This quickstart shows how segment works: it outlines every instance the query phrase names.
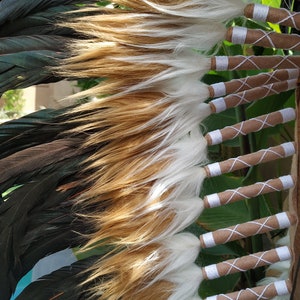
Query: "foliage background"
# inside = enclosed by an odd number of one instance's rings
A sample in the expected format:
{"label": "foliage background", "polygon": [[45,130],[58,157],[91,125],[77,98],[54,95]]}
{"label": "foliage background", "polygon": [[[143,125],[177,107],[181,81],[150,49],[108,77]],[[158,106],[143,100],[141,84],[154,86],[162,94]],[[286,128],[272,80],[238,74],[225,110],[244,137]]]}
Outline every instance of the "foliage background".
{"label": "foliage background", "polygon": [[[286,194],[285,192],[277,192],[242,201],[217,208],[206,209],[195,224],[188,229],[198,235],[206,232],[265,217],[284,210]],[[250,153],[289,141],[293,140],[293,132],[294,122],[270,128],[225,142],[221,145],[209,147],[209,155],[212,161],[224,160],[228,158]],[[295,98],[293,90],[262,99],[254,103],[227,110],[222,113],[210,116],[204,123],[204,133],[240,122],[244,120],[289,107],[295,107]],[[268,163],[230,174],[222,175],[205,181],[201,196],[239,187],[289,174],[290,168],[290,159],[285,159],[277,163]],[[197,263],[202,266],[219,262],[228,259],[246,255],[256,252],[265,251],[273,247],[278,238],[286,234],[286,230],[281,230],[262,235],[258,235],[239,241],[229,243],[209,249],[203,249],[200,254]],[[265,277],[265,268],[261,268],[241,274],[240,273],[209,281],[204,281],[198,291],[203,298],[213,295],[255,286],[256,282]],[[267,49],[247,45],[243,46],[235,45],[228,42],[223,42],[216,55],[280,55],[293,54],[279,49]],[[228,81],[235,78],[241,78],[259,73],[255,71],[234,71],[232,72],[211,72],[205,76],[204,81],[209,84],[221,81]],[[243,18],[239,18],[227,25],[237,25],[255,29],[260,28],[267,31],[272,30],[279,32],[286,29],[276,25],[257,22]],[[266,0],[261,3],[276,7],[293,5],[293,3],[283,3],[279,0]]]}

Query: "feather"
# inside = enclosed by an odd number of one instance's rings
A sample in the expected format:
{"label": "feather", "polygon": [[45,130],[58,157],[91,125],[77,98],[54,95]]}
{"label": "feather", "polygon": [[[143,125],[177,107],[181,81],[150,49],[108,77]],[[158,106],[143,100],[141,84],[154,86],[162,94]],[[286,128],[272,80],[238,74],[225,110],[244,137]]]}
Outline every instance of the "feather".
{"label": "feather", "polygon": [[[64,13],[78,10],[77,1],[72,0],[58,1],[54,0],[48,1],[41,0],[37,1],[20,1],[2,0],[0,3],[0,52],[1,56],[0,61],[0,95],[9,89],[24,88],[36,84],[54,82],[62,79],[62,77],[54,74],[49,67],[58,66],[59,60],[67,56],[66,46],[70,41],[70,39],[78,37],[72,29],[57,25],[67,16]],[[81,3],[90,4],[94,2],[85,0]]]}
{"label": "feather", "polygon": [[65,110],[45,109],[26,115],[20,118],[11,120],[7,122],[0,124],[0,145],[11,138],[14,138],[22,134],[28,130],[39,127],[46,124],[48,125],[52,123],[55,116],[61,114]]}
{"label": "feather", "polygon": [[65,47],[65,42],[67,42],[67,38],[53,35],[44,36],[42,35],[33,35],[29,36],[7,37],[0,38],[0,55],[15,53],[26,51],[41,50],[55,50],[59,49],[63,50],[64,45]]}
{"label": "feather", "polygon": [[188,1],[180,0],[181,1],[173,0],[166,1],[164,0],[117,0],[118,4],[125,5],[123,6],[130,7],[136,11],[145,12],[150,12],[160,13],[168,15],[173,15],[178,17],[182,17],[189,18],[196,20],[202,19],[206,20],[210,22],[215,21],[223,22],[234,17],[242,15],[245,5],[242,1],[238,0],[209,0],[211,1],[201,0]]}
{"label": "feather", "polygon": [[[201,270],[193,265],[199,251],[199,241],[196,237],[189,233],[181,233],[146,246],[133,246],[127,247],[121,251],[97,261],[88,269],[93,271],[84,283],[95,282],[99,282],[91,291],[95,296],[101,295],[103,299],[113,300],[114,299],[168,299],[168,296],[173,292],[177,295],[177,288],[182,290],[182,286],[186,286],[185,292],[187,296],[194,292],[198,287],[201,276]],[[191,274],[189,275],[184,270],[187,265]],[[104,281],[101,281],[103,278],[108,278]],[[187,297],[181,299],[189,299]]]}
{"label": "feather", "polygon": [[36,264],[38,260],[49,254],[71,247],[79,246],[84,240],[75,232],[87,233],[86,227],[78,217],[75,217],[73,210],[73,202],[69,200],[84,187],[75,186],[65,192],[58,192],[57,188],[60,183],[67,183],[74,170],[70,170],[64,169],[64,171],[54,172],[50,175],[39,176],[39,180],[19,187],[14,191],[8,194],[5,201],[0,207],[0,242],[2,271],[0,275],[0,291],[3,299],[7,299],[14,290],[17,282],[24,275]]}
{"label": "feather", "polygon": [[[77,1],[71,0],[37,0],[23,1],[5,0],[0,1],[0,26],[6,22],[11,22],[21,17],[23,17],[29,14],[32,14],[39,11],[42,11],[50,7],[58,6],[63,4],[66,5],[74,3],[77,3]],[[90,3],[90,1],[82,0],[81,3],[86,3],[86,2]]]}
{"label": "feather", "polygon": [[8,54],[0,57],[0,94],[1,94],[10,89],[15,88],[24,88],[34,84],[44,82],[44,83],[57,81],[61,79],[61,78],[54,75],[47,67],[57,65],[57,60],[65,56],[66,55],[61,52],[46,50],[34,50],[32,51],[28,51]]}
{"label": "feather", "polygon": [[92,288],[94,284],[93,283],[82,285],[82,283],[89,274],[84,271],[89,268],[97,261],[98,257],[90,257],[74,263],[70,266],[64,267],[47,275],[32,283],[15,299],[18,300],[26,300],[30,299],[41,300],[47,299],[56,300],[72,300],[99,299],[99,296],[90,297],[88,290]]}
{"label": "feather", "polygon": [[0,26],[0,37],[10,37],[26,35],[47,35],[72,36],[74,33],[74,31],[70,29],[65,27],[57,26],[57,24],[64,20],[64,13],[66,13],[78,9],[78,7],[73,5],[58,5],[60,6],[51,7],[45,10],[36,12],[17,19],[12,22],[6,22],[2,29]]}
{"label": "feather", "polygon": [[76,146],[79,141],[78,139],[73,140],[69,139],[70,140],[58,140],[33,147],[24,150],[16,153],[4,159],[0,160],[0,169],[7,170],[0,175],[0,183],[4,182],[8,180],[14,176],[21,175],[24,173],[30,172],[36,169],[41,169],[45,166],[64,160],[68,158],[80,155],[81,153],[76,150]]}
{"label": "feather", "polygon": [[0,144],[1,148],[0,159],[5,158],[19,151],[45,143],[48,143],[56,139],[59,139],[58,135],[69,126],[63,124],[65,118],[61,116],[58,118],[58,114],[62,114],[66,111],[63,109],[61,110],[42,110],[16,120],[13,120],[0,125]]}
{"label": "feather", "polygon": [[[106,24],[107,35],[101,31],[90,40],[73,42],[68,53],[40,49],[7,54],[0,63],[0,80],[4,89],[10,86],[26,86],[35,82],[56,80],[62,76],[75,77],[103,76],[110,78],[103,85],[87,92],[113,95],[74,109],[66,118],[71,120],[66,123],[37,124],[15,138],[10,136],[8,143],[3,142],[5,153],[0,162],[0,167],[7,169],[7,174],[1,176],[5,187],[17,188],[3,196],[0,208],[0,251],[3,255],[0,260],[3,271],[0,275],[0,292],[7,300],[14,289],[17,281],[42,257],[65,248],[84,245],[85,249],[94,249],[100,243],[116,246],[119,252],[93,261],[92,265],[84,265],[89,271],[79,278],[86,284],[90,282],[95,295],[109,300],[122,299],[190,299],[195,295],[202,278],[201,270],[193,264],[199,250],[199,241],[195,236],[190,244],[186,239],[178,240],[174,234],[190,224],[203,210],[202,200],[198,198],[201,183],[207,175],[201,165],[206,162],[206,142],[199,131],[198,123],[210,113],[209,105],[203,103],[208,94],[199,97],[196,93],[206,89],[197,82],[210,67],[210,59],[187,49],[199,42],[191,36],[204,27],[199,26],[200,19],[222,21],[241,12],[243,5],[236,0],[177,2],[170,0],[166,6],[161,0],[153,1],[148,0],[134,1],[119,0],[119,4],[132,5],[133,12],[148,10],[156,17],[148,15],[148,23],[140,19],[132,26],[126,22],[128,32],[119,30],[124,24],[124,15],[133,16],[131,11],[120,10],[119,27]],[[64,268],[35,283],[24,292],[23,299],[45,297],[44,289],[52,299],[73,299],[73,292],[78,293],[75,297],[87,299],[90,295],[69,287],[61,276],[68,276],[74,280],[73,273],[66,273],[70,268]],[[47,7],[45,1],[36,1],[25,7],[24,3],[11,5],[16,13],[9,18],[11,1],[5,0],[0,3],[0,23],[27,15]],[[86,17],[64,24],[79,36],[83,34],[91,37],[92,29],[99,27],[97,19],[103,20],[100,14],[94,21]],[[60,58],[67,58],[59,75],[51,73],[46,66],[56,67]],[[208,50],[225,32],[221,25],[211,44],[200,45],[202,50]],[[154,24],[160,14],[171,22],[167,25],[161,20],[159,29]],[[176,28],[170,39],[163,32],[168,26]],[[26,143],[23,149],[11,150],[11,145],[17,145],[17,141]],[[193,82],[182,87],[177,83],[189,79]],[[14,48],[23,50],[16,38]],[[77,142],[79,150],[74,152],[73,140]],[[47,1],[47,6],[55,5],[56,1]],[[39,19],[41,26],[47,31],[48,27]],[[64,153],[54,163],[59,151]],[[39,27],[31,26],[29,31]],[[162,243],[167,235],[166,244]],[[139,35],[134,32],[139,28]]]}

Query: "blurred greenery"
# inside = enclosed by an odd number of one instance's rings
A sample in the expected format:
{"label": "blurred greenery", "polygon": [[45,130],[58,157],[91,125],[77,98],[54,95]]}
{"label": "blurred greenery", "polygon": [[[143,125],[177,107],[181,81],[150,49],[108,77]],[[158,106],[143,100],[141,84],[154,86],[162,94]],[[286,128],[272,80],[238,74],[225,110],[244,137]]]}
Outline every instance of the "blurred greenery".
{"label": "blurred greenery", "polygon": [[[219,208],[206,209],[199,218],[197,224],[188,229],[198,234],[205,232],[264,217],[282,211],[286,195],[283,191],[261,196],[237,203],[229,204]],[[247,154],[277,144],[292,140],[294,121],[289,123],[266,129],[209,148],[209,154],[212,161],[222,160],[239,155]],[[267,113],[288,107],[295,107],[295,93],[291,91],[268,97],[250,104],[227,110],[219,114],[215,114],[206,119],[204,123],[205,131],[207,132]],[[287,174],[291,160],[285,160],[281,162],[252,167],[242,172],[237,172],[205,180],[202,190],[202,196],[233,188],[252,184],[258,181],[263,181]],[[250,238],[216,247],[209,251],[203,250],[199,256],[198,263],[202,265],[215,264],[224,258],[229,259],[255,252],[268,250],[275,242],[277,238],[285,234],[284,230],[262,235],[258,235]],[[216,280],[203,282],[199,291],[201,298],[221,293],[225,293],[253,286],[265,276],[264,268],[260,268],[241,275],[226,276]],[[266,49],[259,47],[234,45],[224,41],[216,55],[245,55],[249,54],[260,55],[285,55],[281,49]],[[208,84],[240,78],[256,74],[256,71],[213,72],[204,76],[204,81]],[[238,18],[230,24],[280,32],[279,26]],[[281,0],[263,0],[262,3],[280,8]]]}
{"label": "blurred greenery", "polygon": [[23,97],[23,92],[24,91],[16,89],[18,90],[9,90],[4,93],[1,97],[2,102],[0,105],[0,111],[1,117],[13,118],[17,117],[21,115],[25,100]]}

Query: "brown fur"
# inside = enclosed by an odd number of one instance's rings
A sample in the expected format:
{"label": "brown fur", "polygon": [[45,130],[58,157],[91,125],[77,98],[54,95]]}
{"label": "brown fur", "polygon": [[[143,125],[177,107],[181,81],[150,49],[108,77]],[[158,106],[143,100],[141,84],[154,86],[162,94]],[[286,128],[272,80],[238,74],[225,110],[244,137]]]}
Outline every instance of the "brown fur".
{"label": "brown fur", "polygon": [[117,300],[122,299],[126,300],[135,299],[168,299],[174,289],[174,285],[170,282],[163,280],[156,281],[152,285],[148,285],[165,267],[165,263],[168,253],[160,244],[154,243],[148,246],[140,248],[134,248],[130,247],[99,262],[92,267],[93,274],[87,281],[96,281],[100,278],[104,278],[96,288],[90,292],[97,294],[100,294],[99,299],[112,300]]}
{"label": "brown fur", "polygon": [[[130,56],[135,56],[136,52],[130,48],[119,45],[99,45],[99,48],[95,48],[95,43],[90,43],[91,47],[87,46],[86,53],[79,53],[78,55],[66,60],[64,67],[60,70],[61,75],[70,77],[81,78],[91,78],[100,77],[108,79],[105,82],[86,92],[82,93],[76,96],[101,95],[113,94],[117,92],[124,91],[128,88],[148,79],[160,73],[166,69],[166,66],[158,64],[151,64],[135,63],[118,60]],[[141,49],[139,54],[148,54]]]}
{"label": "brown fur", "polygon": [[[70,133],[86,133],[86,137],[81,146],[83,149],[94,149],[92,154],[86,162],[84,170],[86,181],[91,187],[77,201],[79,208],[86,207],[88,211],[92,211],[88,208],[96,208],[90,213],[85,216],[94,230],[89,237],[88,248],[103,241],[118,244],[143,243],[155,238],[168,228],[175,215],[174,211],[166,207],[159,210],[156,208],[152,213],[148,212],[156,203],[164,200],[168,193],[150,203],[145,206],[144,204],[148,197],[152,186],[156,180],[156,174],[170,164],[173,158],[173,152],[165,153],[162,159],[154,159],[155,155],[169,144],[161,144],[163,139],[162,130],[167,128],[171,123],[172,119],[163,121],[165,123],[157,124],[151,121],[156,117],[170,104],[166,103],[157,104],[164,95],[158,92],[144,92],[140,91],[133,94],[108,97],[99,102],[92,102],[80,107],[81,115],[71,122],[77,123],[75,129]],[[145,169],[145,165],[153,158],[152,162]],[[153,218],[160,222],[153,222]],[[104,142],[105,146],[99,147]]]}
{"label": "brown fur", "polygon": [[[153,8],[149,5],[143,1],[139,0],[117,0],[115,3],[122,5],[131,9],[133,9],[140,12],[157,12],[157,10]],[[175,6],[182,3],[186,2],[186,0],[177,0],[179,1],[173,0],[155,0],[149,1],[148,2],[155,4],[166,6]],[[197,6],[195,5],[191,5],[191,9],[193,6]]]}
{"label": "brown fur", "polygon": [[[140,57],[144,55],[160,55],[163,60],[171,51],[162,51],[138,46],[142,44],[151,45],[167,40],[165,38],[144,37],[141,35],[132,35],[133,29],[126,32],[119,30],[125,26],[135,26],[140,20],[131,19],[131,11],[110,11],[102,8],[102,17],[86,16],[64,24],[88,37],[86,41],[75,41],[70,47],[71,57],[65,60],[59,71],[62,75],[70,77],[102,77],[107,79],[101,84],[76,96],[109,95],[96,102],[92,102],[75,109],[69,114],[71,124],[75,129],[67,131],[66,135],[85,136],[80,147],[93,153],[85,162],[82,172],[84,180],[91,187],[76,199],[75,210],[79,208],[78,214],[85,217],[91,229],[85,249],[91,249],[100,244],[115,244],[117,251],[125,246],[129,247],[101,261],[92,268],[88,281],[96,280],[101,277],[105,277],[93,292],[100,294],[99,299],[113,300],[146,299],[166,299],[172,294],[173,284],[161,280],[149,287],[145,285],[157,274],[152,272],[153,264],[162,263],[166,253],[161,253],[158,260],[147,261],[147,257],[156,251],[158,244],[150,243],[168,229],[175,216],[176,212],[166,205],[153,207],[158,203],[162,204],[171,191],[168,191],[146,204],[151,188],[157,179],[157,174],[172,162],[174,153],[166,152],[159,160],[156,156],[172,142],[161,143],[165,137],[162,132],[167,133],[173,117],[153,123],[153,119],[160,115],[170,104],[161,100],[165,97],[158,84],[139,91],[127,93],[127,89],[149,79],[170,67],[159,63],[127,62],[126,57]],[[139,1],[119,1],[118,3],[127,6],[131,3],[134,10],[155,11]],[[177,25],[174,18],[171,27]],[[170,5],[174,1],[167,1]],[[141,247],[146,242],[147,246]],[[165,5],[166,1],[160,1]]]}
{"label": "brown fur", "polygon": [[[176,40],[177,36],[171,33],[177,28],[183,28],[190,25],[188,19],[171,16],[166,16],[159,14],[152,14],[142,15],[141,17],[132,10],[127,11],[125,10],[99,8],[96,15],[91,14],[80,18],[75,18],[70,22],[62,24],[62,26],[71,28],[76,31],[87,37],[84,41],[75,41],[69,46],[71,57],[63,62],[63,67],[58,70],[58,74],[68,77],[77,77],[81,78],[90,77],[100,77],[108,79],[105,82],[89,91],[78,94],[81,96],[92,95],[102,95],[113,94],[120,91],[126,91],[126,89],[144,81],[160,73],[169,67],[159,63],[143,63],[143,58],[140,63],[126,61],[126,57],[141,57],[145,55],[159,55],[165,59],[174,49],[159,50],[154,45],[171,40]],[[168,32],[168,34],[160,37],[156,37],[151,34],[151,30],[155,30],[160,33]],[[141,3],[135,3],[135,1],[132,3],[139,8]],[[144,30],[149,33],[144,35]],[[152,25],[147,25],[149,21]]]}

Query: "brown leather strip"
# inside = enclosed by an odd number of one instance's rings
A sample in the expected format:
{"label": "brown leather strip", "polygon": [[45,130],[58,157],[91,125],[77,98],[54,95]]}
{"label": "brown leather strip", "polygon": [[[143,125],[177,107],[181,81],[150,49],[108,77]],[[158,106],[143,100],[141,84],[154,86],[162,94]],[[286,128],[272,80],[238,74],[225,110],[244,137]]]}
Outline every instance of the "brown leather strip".
{"label": "brown leather strip", "polygon": [[[267,16],[266,21],[276,24],[280,24],[285,26],[292,27],[298,29],[300,29],[300,13],[298,12],[292,12],[286,9],[269,7]],[[254,18],[254,9],[255,7],[259,7],[255,4],[249,4],[245,7],[244,11],[244,15],[248,18]]]}
{"label": "brown leather strip", "polygon": [[296,34],[283,34],[270,31],[266,31],[259,29],[251,29],[240,27],[230,27],[227,32],[226,40],[232,42],[236,44],[249,44],[259,46],[266,48],[286,49],[295,50],[300,50],[300,36]]}
{"label": "brown leather strip", "polygon": [[[299,71],[296,69],[281,69],[283,70],[278,70],[271,72],[266,73],[262,73],[258,75],[250,76],[243,78],[231,80],[231,81],[214,84],[208,87],[210,95],[210,98],[220,97],[228,94],[232,94],[237,93],[254,88],[258,87],[258,86],[271,84],[277,82],[284,81],[290,79],[299,77]],[[218,92],[217,87],[221,85],[225,86],[221,89],[225,92]]]}
{"label": "brown leather strip", "polygon": [[219,62],[221,58],[216,56],[211,58],[211,70],[221,71],[228,70],[253,70],[276,69],[290,69],[294,68],[298,69],[300,65],[300,55],[290,56],[282,56],[278,55],[268,56],[248,56],[239,55],[235,56],[228,56],[223,58],[227,61],[222,61],[221,66]]}
{"label": "brown leather strip", "polygon": [[[263,182],[258,182],[254,184],[240,187],[236,189],[230,189],[219,193],[208,195],[203,198],[205,208],[209,208],[236,202],[240,200],[253,198],[263,194],[280,191],[287,189],[292,188],[294,183],[295,183],[296,179],[290,176],[286,176],[274,179]],[[288,178],[288,184],[286,187],[284,184],[284,178]],[[218,198],[215,200],[213,199]]]}
{"label": "brown leather strip", "polygon": [[288,121],[293,120],[295,116],[295,112],[292,108],[288,109],[271,113],[254,118],[235,124],[231,126],[227,126],[219,130],[214,131],[207,133],[205,137],[207,141],[208,145],[215,145],[220,143],[237,137],[241,135],[246,135],[252,132],[256,132],[261,130],[265,128],[272,127],[285,122],[284,117],[284,113],[289,115]]}
{"label": "brown leather strip", "polygon": [[226,294],[222,294],[206,298],[206,300],[245,300],[272,299],[277,296],[280,295],[280,296],[287,295],[292,291],[291,283],[288,279],[284,281],[278,281],[267,285],[250,288],[231,293]]}
{"label": "brown leather strip", "polygon": [[235,259],[231,259],[214,265],[210,265],[203,268],[202,267],[202,271],[204,279],[209,280],[232,274],[239,272],[244,272],[248,270],[257,268],[262,266],[266,266],[281,261],[289,260],[291,257],[291,252],[289,248],[285,246],[286,247],[281,247],[267,251],[255,253],[247,256],[241,257]]}
{"label": "brown leather strip", "polygon": [[205,169],[208,177],[212,177],[231,172],[263,163],[275,160],[293,155],[295,152],[295,143],[286,143],[284,144],[266,149],[263,149],[253,153],[226,160],[219,163],[215,163],[205,166]]}
{"label": "brown leather strip", "polygon": [[288,213],[281,213],[268,217],[255,220],[225,228],[219,229],[215,231],[201,235],[200,238],[200,243],[202,248],[209,248],[214,246],[241,239],[251,236],[268,232],[278,229],[287,228],[296,222],[297,218],[293,215],[287,212]]}
{"label": "brown leather strip", "polygon": [[229,95],[223,98],[224,97],[217,98],[211,101],[210,100],[211,112],[218,113],[226,109],[253,102],[264,98],[272,95],[281,93],[281,92],[296,88],[297,84],[297,79],[292,79],[268,85],[261,86],[248,90],[235,94]]}

